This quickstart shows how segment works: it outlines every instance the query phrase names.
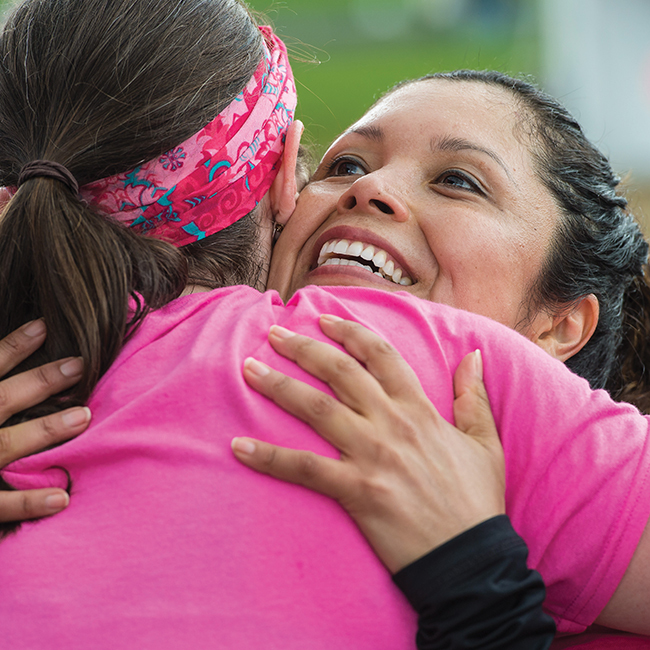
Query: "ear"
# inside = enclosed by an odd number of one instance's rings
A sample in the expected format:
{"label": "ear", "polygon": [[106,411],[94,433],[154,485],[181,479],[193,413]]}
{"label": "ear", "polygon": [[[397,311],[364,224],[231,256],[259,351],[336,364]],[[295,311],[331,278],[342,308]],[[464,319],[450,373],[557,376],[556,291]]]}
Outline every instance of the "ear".
{"label": "ear", "polygon": [[569,312],[553,317],[546,317],[544,325],[530,339],[552,356],[564,362],[582,349],[592,336],[597,326],[599,314],[599,305],[598,300],[592,293],[581,299],[579,303]]}
{"label": "ear", "polygon": [[285,225],[295,208],[298,194],[296,179],[296,173],[297,159],[301,136],[304,129],[302,122],[296,120],[289,127],[286,134],[281,166],[270,190],[271,207],[274,219],[278,224]]}

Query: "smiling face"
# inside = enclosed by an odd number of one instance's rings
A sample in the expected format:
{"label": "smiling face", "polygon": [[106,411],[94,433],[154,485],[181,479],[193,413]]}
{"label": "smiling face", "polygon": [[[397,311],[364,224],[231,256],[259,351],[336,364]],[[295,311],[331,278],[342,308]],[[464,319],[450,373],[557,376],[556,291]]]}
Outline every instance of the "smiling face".
{"label": "smiling face", "polygon": [[[384,98],[330,146],[310,184],[301,193],[296,210],[274,249],[269,285],[287,298],[303,285],[353,285],[408,292],[418,297],[479,313],[516,329],[525,317],[529,289],[540,270],[560,213],[552,198],[534,172],[532,158],[526,145],[516,135],[518,105],[508,91],[474,82],[429,80],[406,85]],[[526,333],[531,334],[537,325],[526,321]]]}

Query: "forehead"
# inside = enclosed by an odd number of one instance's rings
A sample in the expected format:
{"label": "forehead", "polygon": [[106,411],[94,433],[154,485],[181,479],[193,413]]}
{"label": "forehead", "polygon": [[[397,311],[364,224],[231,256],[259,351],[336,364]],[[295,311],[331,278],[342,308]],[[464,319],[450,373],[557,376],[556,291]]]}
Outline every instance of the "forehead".
{"label": "forehead", "polygon": [[367,126],[378,125],[387,137],[403,138],[406,133],[424,136],[443,130],[464,138],[468,138],[480,145],[500,145],[527,153],[528,148],[518,137],[521,109],[514,95],[505,89],[478,82],[436,79],[410,83],[392,92],[374,105],[348,132]]}

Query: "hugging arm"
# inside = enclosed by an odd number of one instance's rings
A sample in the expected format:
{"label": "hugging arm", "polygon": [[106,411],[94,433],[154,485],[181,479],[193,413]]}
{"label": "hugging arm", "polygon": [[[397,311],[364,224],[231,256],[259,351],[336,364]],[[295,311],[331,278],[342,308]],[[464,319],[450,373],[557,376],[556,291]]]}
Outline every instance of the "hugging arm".
{"label": "hugging arm", "polygon": [[[75,407],[51,415],[0,429],[0,468],[18,459],[74,437],[86,429],[90,420],[90,411],[84,407]],[[70,358],[60,360],[0,381],[0,424],[12,416],[75,384],[81,376],[82,368],[80,359]],[[69,498],[64,490],[57,487],[23,491],[0,491],[0,522],[19,521],[53,515],[68,506]],[[46,327],[42,320],[36,320],[23,326],[0,341],[0,376],[4,375],[35,351],[46,339]]]}
{"label": "hugging arm", "polygon": [[249,385],[310,425],[341,452],[340,459],[325,458],[310,452],[286,449],[247,438],[235,439],[233,449],[240,461],[256,470],[302,485],[334,498],[348,511],[419,615],[418,646],[421,650],[440,647],[464,648],[482,638],[481,648],[547,648],[556,630],[552,620],[541,611],[545,588],[539,575],[526,567],[527,549],[504,515],[504,459],[483,384],[480,352],[464,358],[456,372],[454,414],[458,429],[444,420],[426,397],[413,371],[392,347],[358,324],[323,316],[321,326],[326,335],[345,346],[348,355],[331,346],[273,327],[269,339],[275,350],[329,384],[338,400],[249,358],[243,371]]}

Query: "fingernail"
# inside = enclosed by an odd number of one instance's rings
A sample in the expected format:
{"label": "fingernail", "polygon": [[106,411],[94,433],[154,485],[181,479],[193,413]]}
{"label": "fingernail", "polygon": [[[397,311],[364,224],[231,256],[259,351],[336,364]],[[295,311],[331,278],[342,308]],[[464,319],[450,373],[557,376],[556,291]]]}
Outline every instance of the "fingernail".
{"label": "fingernail", "polygon": [[83,370],[83,359],[79,358],[74,358],[67,361],[60,366],[60,370],[63,375],[69,378],[71,378],[82,374]]}
{"label": "fingernail", "polygon": [[483,368],[482,355],[480,349],[476,349],[473,354],[474,366],[474,373],[479,379],[483,380]]}
{"label": "fingernail", "polygon": [[62,421],[66,426],[71,428],[79,426],[88,422],[91,417],[91,410],[87,407],[78,407],[62,414]]}
{"label": "fingernail", "polygon": [[323,314],[325,315],[321,315],[321,321],[325,321],[334,323],[335,322],[340,322],[345,320],[337,316],[329,314]]}
{"label": "fingernail", "polygon": [[55,494],[50,495],[45,498],[45,504],[47,508],[51,511],[59,511],[68,506],[69,502],[69,495],[64,492],[60,492]]}
{"label": "fingernail", "polygon": [[234,438],[231,443],[232,449],[237,452],[247,455],[252,455],[256,449],[256,445],[251,441],[247,439],[241,438]]}
{"label": "fingernail", "polygon": [[258,376],[263,377],[269,374],[270,370],[268,366],[252,358],[246,358],[244,362],[244,367],[252,373]]}
{"label": "fingernail", "polygon": [[23,333],[30,337],[35,337],[43,335],[46,331],[46,327],[44,321],[41,319],[37,319],[23,326]]}
{"label": "fingernail", "polygon": [[289,330],[277,325],[273,325],[270,329],[270,334],[278,338],[283,339],[287,339],[295,336],[295,333]]}

